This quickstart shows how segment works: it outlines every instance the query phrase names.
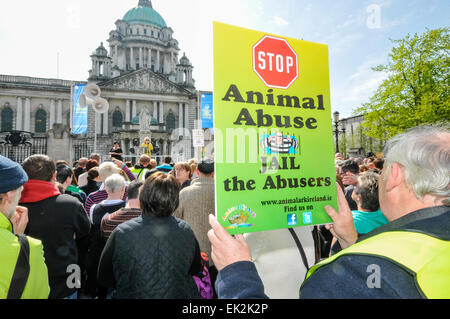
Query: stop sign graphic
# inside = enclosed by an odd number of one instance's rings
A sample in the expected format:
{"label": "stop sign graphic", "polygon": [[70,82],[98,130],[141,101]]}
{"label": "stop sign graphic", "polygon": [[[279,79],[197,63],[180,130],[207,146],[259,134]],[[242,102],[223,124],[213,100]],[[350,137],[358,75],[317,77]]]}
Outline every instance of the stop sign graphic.
{"label": "stop sign graphic", "polygon": [[296,81],[299,75],[298,58],[297,54],[285,39],[275,37],[266,35],[253,46],[253,69],[266,86],[274,88],[287,89]]}

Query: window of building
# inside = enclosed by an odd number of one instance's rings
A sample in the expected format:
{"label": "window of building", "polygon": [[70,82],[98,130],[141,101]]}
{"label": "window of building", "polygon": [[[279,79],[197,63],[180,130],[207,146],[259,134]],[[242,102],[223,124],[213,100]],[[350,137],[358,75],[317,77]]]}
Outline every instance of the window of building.
{"label": "window of building", "polygon": [[36,112],[35,117],[35,132],[38,133],[45,133],[47,129],[47,114],[45,110],[41,109],[40,109]]}
{"label": "window of building", "polygon": [[168,133],[172,133],[172,132],[175,128],[175,117],[172,111],[170,111],[166,118],[166,129]]}
{"label": "window of building", "polygon": [[121,128],[123,123],[123,117],[122,113],[118,110],[115,110],[112,117],[112,126],[114,127]]}
{"label": "window of building", "polygon": [[10,107],[6,107],[2,110],[1,115],[1,131],[11,131],[13,127],[13,111]]}

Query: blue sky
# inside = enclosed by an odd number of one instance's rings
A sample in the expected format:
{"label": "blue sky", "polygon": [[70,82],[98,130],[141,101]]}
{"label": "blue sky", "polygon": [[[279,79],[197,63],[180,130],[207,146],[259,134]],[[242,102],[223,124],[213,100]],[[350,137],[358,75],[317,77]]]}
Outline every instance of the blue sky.
{"label": "blue sky", "polygon": [[[338,110],[342,117],[350,116],[353,110],[368,100],[386,75],[370,70],[373,66],[386,63],[392,44],[389,39],[399,39],[410,33],[421,33],[428,29],[449,26],[450,0],[377,0],[365,1],[347,0],[343,1],[269,0],[153,0],[153,6],[174,31],[174,37],[178,40],[181,55],[184,51],[194,66],[194,77],[198,90],[213,90],[212,57],[212,24],[213,20],[279,35],[327,44],[330,51],[330,79],[332,111]],[[137,5],[138,0],[113,1],[109,0],[42,0],[38,1],[27,0],[23,1],[0,1],[0,74],[23,75],[50,78],[57,78],[57,57],[59,53],[59,78],[74,80],[86,80],[91,64],[89,56],[103,41],[106,47],[109,32],[115,28],[114,22],[122,17],[131,8]]]}

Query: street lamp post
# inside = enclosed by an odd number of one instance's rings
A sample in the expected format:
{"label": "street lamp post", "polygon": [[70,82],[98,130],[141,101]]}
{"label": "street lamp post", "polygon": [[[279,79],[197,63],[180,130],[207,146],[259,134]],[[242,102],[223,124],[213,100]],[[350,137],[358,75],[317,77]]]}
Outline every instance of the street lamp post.
{"label": "street lamp post", "polygon": [[335,131],[336,149],[336,153],[339,153],[339,146],[338,142],[339,132],[339,112],[337,111],[334,113],[333,114],[335,126]]}
{"label": "street lamp post", "polygon": [[[335,132],[336,146],[336,153],[340,152],[339,151],[339,134],[342,133],[344,134],[344,139],[345,137],[345,125],[344,121],[340,121],[339,115],[341,115],[337,111],[333,113],[333,118],[335,125],[334,134]],[[342,122],[343,122],[342,129],[339,129],[339,123]]]}

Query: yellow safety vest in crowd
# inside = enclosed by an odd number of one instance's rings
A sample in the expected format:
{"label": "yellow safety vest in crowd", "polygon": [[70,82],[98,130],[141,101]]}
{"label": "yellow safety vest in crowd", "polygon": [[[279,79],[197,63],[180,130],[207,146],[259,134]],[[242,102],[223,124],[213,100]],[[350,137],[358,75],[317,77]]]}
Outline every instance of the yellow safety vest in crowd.
{"label": "yellow safety vest in crowd", "polygon": [[418,288],[426,298],[435,299],[446,299],[450,298],[450,241],[443,240],[421,233],[406,231],[393,231],[379,234],[361,241],[320,262],[311,268],[307,273],[305,281],[316,271],[321,267],[330,263],[342,256],[351,255],[362,255],[378,257],[391,260],[415,274],[414,278]]}

